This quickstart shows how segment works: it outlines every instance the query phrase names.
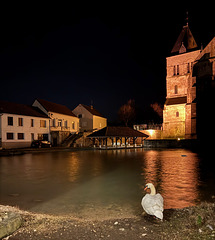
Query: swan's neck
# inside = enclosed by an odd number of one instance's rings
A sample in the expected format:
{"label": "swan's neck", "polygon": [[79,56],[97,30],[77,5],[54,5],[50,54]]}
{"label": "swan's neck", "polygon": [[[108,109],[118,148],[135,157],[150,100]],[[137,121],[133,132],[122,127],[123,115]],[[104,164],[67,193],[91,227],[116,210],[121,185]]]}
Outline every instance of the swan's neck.
{"label": "swan's neck", "polygon": [[150,195],[155,195],[156,193],[155,187],[153,185],[150,189],[151,191]]}

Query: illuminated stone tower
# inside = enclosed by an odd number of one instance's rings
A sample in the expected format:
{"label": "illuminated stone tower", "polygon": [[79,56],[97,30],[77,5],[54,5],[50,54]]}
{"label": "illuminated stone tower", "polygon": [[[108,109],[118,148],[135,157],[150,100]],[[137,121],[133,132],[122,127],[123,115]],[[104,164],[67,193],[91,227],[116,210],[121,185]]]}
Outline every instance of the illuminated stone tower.
{"label": "illuminated stone tower", "polygon": [[197,50],[198,46],[191,32],[187,22],[183,27],[181,32],[171,52],[171,56],[166,58],[166,101],[164,106],[163,115],[163,138],[172,138],[176,139],[179,138],[196,139],[196,102],[195,104],[196,93],[195,78],[192,77],[193,66],[197,57],[200,53],[200,50]]}

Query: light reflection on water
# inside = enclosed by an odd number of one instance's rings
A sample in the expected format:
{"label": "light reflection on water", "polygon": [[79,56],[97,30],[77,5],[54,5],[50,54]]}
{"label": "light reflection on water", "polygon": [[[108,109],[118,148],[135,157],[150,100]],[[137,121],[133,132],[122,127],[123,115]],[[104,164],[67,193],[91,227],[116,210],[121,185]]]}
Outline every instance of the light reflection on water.
{"label": "light reflection on water", "polygon": [[147,151],[145,158],[145,166],[143,169],[143,176],[146,182],[152,182],[157,184],[158,188],[162,194],[165,199],[165,208],[181,208],[189,206],[194,205],[199,201],[198,196],[198,180],[199,170],[198,166],[199,160],[196,154],[190,152],[178,151]]}
{"label": "light reflection on water", "polygon": [[[200,158],[197,154],[183,149],[175,150],[162,150],[126,149],[128,150],[87,151],[28,154],[22,156],[4,157],[0,157],[0,172],[1,176],[0,189],[0,204],[5,204],[19,206],[20,208],[42,213],[61,214],[69,214],[77,217],[88,218],[105,216],[114,217],[128,217],[142,212],[140,204],[141,199],[144,194],[143,190],[144,186],[147,182],[152,182],[156,186],[158,191],[164,196],[165,208],[179,208],[194,205],[204,199],[205,190],[202,186],[207,186],[207,181],[214,182],[214,175],[208,179],[201,180]],[[214,188],[207,188],[207,196],[212,196],[214,194]]]}

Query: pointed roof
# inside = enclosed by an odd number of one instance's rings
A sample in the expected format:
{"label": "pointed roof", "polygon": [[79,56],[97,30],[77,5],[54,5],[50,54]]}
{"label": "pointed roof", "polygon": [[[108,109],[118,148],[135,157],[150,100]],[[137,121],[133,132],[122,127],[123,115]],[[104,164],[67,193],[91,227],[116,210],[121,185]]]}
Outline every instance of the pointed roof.
{"label": "pointed roof", "polygon": [[53,112],[71,116],[76,117],[72,111],[67,107],[64,105],[59,104],[44,100],[45,99],[36,99],[47,111],[48,112]]}
{"label": "pointed roof", "polygon": [[99,130],[87,136],[87,138],[110,137],[143,137],[147,138],[148,136],[148,135],[133,129],[134,128],[126,127],[120,127],[110,126]]}
{"label": "pointed roof", "polygon": [[23,104],[16,103],[5,101],[1,101],[0,99],[0,113],[6,113],[20,115],[29,116],[45,118],[48,118],[48,116],[44,114],[41,110],[36,107],[31,106]]}
{"label": "pointed roof", "polygon": [[193,36],[187,22],[186,26],[183,26],[183,28],[173,48],[171,52],[173,54],[179,53],[183,53],[189,51],[195,50],[198,47],[196,42]]}
{"label": "pointed roof", "polygon": [[104,116],[91,105],[92,106],[86,106],[88,105],[81,104],[83,107],[93,115],[100,116],[98,117],[106,118]]}

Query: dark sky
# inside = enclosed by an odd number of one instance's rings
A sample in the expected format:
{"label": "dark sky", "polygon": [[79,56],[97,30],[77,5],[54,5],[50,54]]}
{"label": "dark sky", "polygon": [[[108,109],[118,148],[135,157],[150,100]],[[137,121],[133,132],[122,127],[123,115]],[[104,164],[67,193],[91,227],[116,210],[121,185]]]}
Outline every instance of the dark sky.
{"label": "dark sky", "polygon": [[189,26],[198,44],[205,46],[215,36],[214,17],[214,10],[212,5],[210,9],[202,3],[197,6],[188,6],[180,2],[180,6],[172,5],[160,5],[155,2],[145,4],[145,2],[124,4],[104,2],[95,5],[91,3],[87,5],[83,2],[79,5],[47,5],[34,3],[30,1],[31,5],[10,4],[1,7],[0,21],[1,29],[0,61],[1,99],[20,103],[31,104],[37,97],[65,105],[72,109],[80,103],[90,105],[92,100],[94,107],[110,120],[114,120],[117,116],[118,109],[130,99],[134,99],[137,105],[143,109],[147,107],[154,102],[165,103],[165,91],[166,57],[170,55],[171,50],[185,22],[187,9],[189,13]]}

